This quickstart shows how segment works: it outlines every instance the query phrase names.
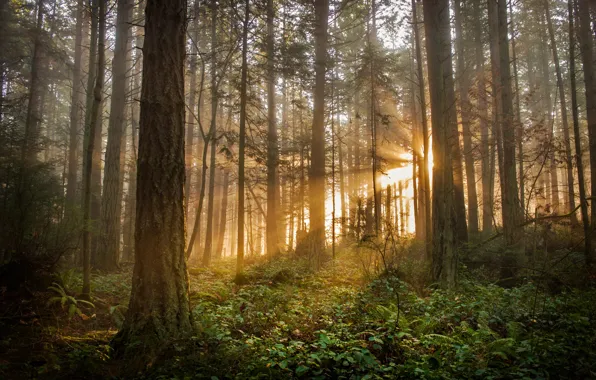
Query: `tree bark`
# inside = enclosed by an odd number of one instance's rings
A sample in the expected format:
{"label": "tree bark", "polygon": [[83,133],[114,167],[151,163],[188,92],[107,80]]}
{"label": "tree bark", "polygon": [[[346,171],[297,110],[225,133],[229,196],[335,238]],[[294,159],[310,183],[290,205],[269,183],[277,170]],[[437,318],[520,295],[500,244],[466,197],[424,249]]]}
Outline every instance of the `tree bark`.
{"label": "tree bark", "polygon": [[227,169],[224,169],[223,178],[222,190],[221,195],[221,200],[220,215],[219,224],[215,254],[216,258],[221,258],[222,254],[226,229],[227,221],[228,196],[229,188],[229,173]]}
{"label": "tree bark", "polygon": [[[186,156],[185,161],[186,161],[185,206],[185,219],[189,221],[189,210],[193,169],[194,153],[195,118],[194,111],[196,103],[196,77],[198,53],[197,47],[199,35],[199,29],[198,25],[200,2],[199,0],[195,0],[194,5],[194,16],[192,24],[192,28],[194,43],[191,43],[190,63],[189,72],[190,80],[189,87],[189,94],[188,107],[191,112],[188,112],[187,121],[186,137],[185,144]],[[200,117],[198,114],[196,117]]]}
{"label": "tree bark", "polygon": [[482,39],[482,31],[480,5],[480,0],[474,2],[474,21],[475,43],[475,59],[477,75],[477,106],[479,123],[480,137],[481,166],[482,188],[482,233],[486,236],[492,235],[492,231],[493,219],[491,175],[489,134],[487,104],[487,97],[485,73],[484,62],[484,45]]}
{"label": "tree bark", "polygon": [[90,279],[91,257],[92,250],[91,242],[92,200],[92,180],[94,168],[92,160],[96,148],[95,146],[96,140],[91,137],[95,135],[98,126],[100,106],[102,99],[103,86],[105,70],[105,49],[104,44],[106,32],[106,0],[97,0],[98,6],[93,8],[97,9],[98,17],[98,42],[97,46],[98,56],[97,72],[93,94],[93,101],[89,117],[89,137],[87,142],[86,157],[86,167],[84,179],[83,218],[84,229],[83,236],[83,284],[82,291],[83,297],[88,299],[90,295]]}
{"label": "tree bark", "polygon": [[[573,172],[573,164],[571,154],[571,149],[569,127],[568,121],[566,96],[560,66],[554,30],[552,23],[549,5],[549,0],[545,0],[545,14],[550,40],[557,80],[557,85],[559,93],[561,110],[561,116],[563,128],[565,154],[567,173],[568,197],[569,201],[565,210],[566,213],[575,208],[575,194]],[[573,224],[577,224],[577,217],[574,213],[571,218]]]}
{"label": "tree bark", "polygon": [[[594,43],[594,39],[590,29],[590,0],[578,0],[579,31],[577,36],[580,43],[580,49],[583,65],[585,91],[589,142],[590,160],[591,194],[596,195],[596,73],[594,67]],[[591,206],[591,226],[596,225],[596,207]]]}
{"label": "tree bark", "polygon": [[31,69],[27,109],[25,124],[25,133],[23,139],[22,158],[24,167],[32,166],[37,161],[38,144],[42,114],[42,99],[43,80],[41,75],[43,60],[41,32],[43,32],[43,21],[44,17],[43,4],[43,0],[37,0],[37,10],[36,25],[34,37],[33,53],[31,61]]}
{"label": "tree bark", "polygon": [[67,207],[72,208],[76,202],[77,177],[78,167],[78,159],[77,155],[78,151],[79,141],[78,137],[82,112],[83,87],[82,84],[82,57],[83,25],[85,17],[84,0],[77,0],[77,16],[75,36],[74,59],[71,100],[69,136],[68,163],[68,169],[66,195]]}
{"label": "tree bark", "polygon": [[420,188],[419,205],[422,204],[424,212],[424,227],[425,225],[424,235],[427,260],[432,258],[431,242],[432,228],[431,215],[431,191],[429,173],[429,168],[430,164],[429,159],[429,143],[427,110],[424,81],[424,74],[419,29],[417,25],[418,20],[417,13],[417,8],[415,0],[412,0],[412,16],[414,21],[414,35],[416,55],[418,93],[420,106],[421,121],[423,145],[423,157],[419,164],[422,172],[422,179]]}
{"label": "tree bark", "polygon": [[430,93],[432,133],[433,137],[433,189],[432,200],[433,204],[432,259],[432,276],[435,281],[439,281],[443,287],[451,288],[455,286],[457,277],[457,265],[456,234],[454,222],[453,181],[452,150],[450,146],[450,139],[452,132],[450,126],[452,113],[448,111],[450,106],[447,102],[448,92],[446,88],[444,58],[448,55],[451,48],[447,35],[450,33],[449,4],[448,0],[423,0],[428,70]]}
{"label": "tree bark", "polygon": [[248,67],[247,63],[248,43],[248,33],[250,10],[250,4],[249,0],[245,0],[245,11],[243,23],[242,48],[241,88],[240,93],[241,98],[240,109],[239,142],[239,162],[237,200],[237,255],[236,276],[238,280],[243,273],[244,265],[245,232],[244,230],[245,208],[245,154],[246,132],[246,116],[247,94],[247,85]]}
{"label": "tree bark", "polygon": [[503,225],[506,243],[510,249],[504,254],[501,275],[506,278],[512,277],[513,271],[509,267],[515,264],[523,250],[523,230],[518,227],[522,221],[516,173],[515,140],[515,131],[509,53],[507,17],[507,0],[498,0],[499,51],[499,57],[500,61],[499,68],[498,84],[501,89],[502,124],[503,156],[503,182],[501,186],[502,200]]}
{"label": "tree bark", "polygon": [[278,230],[277,228],[279,215],[277,214],[279,199],[279,190],[277,174],[278,168],[278,141],[276,119],[275,84],[276,80],[274,62],[274,23],[275,13],[273,0],[267,0],[267,39],[266,43],[267,67],[267,101],[268,119],[267,142],[267,213],[266,228],[267,254],[270,258],[276,255],[279,251]]}
{"label": "tree bark", "polygon": [[463,24],[461,6],[461,0],[455,0],[455,16],[456,34],[457,56],[457,71],[459,79],[459,95],[462,125],[465,167],[468,200],[468,229],[471,234],[477,234],[479,230],[478,221],[478,205],[476,189],[476,184],[475,167],[473,155],[472,137],[470,117],[470,105],[468,93],[469,87],[468,76],[465,71],[466,64],[465,57],[465,43],[462,24]]}
{"label": "tree bark", "polygon": [[132,370],[146,367],[167,344],[191,334],[192,328],[189,297],[189,285],[184,250],[185,246],[184,229],[184,192],[185,170],[184,141],[184,64],[185,54],[186,0],[173,0],[167,1],[147,0],[146,13],[141,104],[137,200],[137,219],[135,235],[136,254],[130,302],[124,325],[115,338],[114,344],[117,355],[134,359],[128,361]]}
{"label": "tree bark", "polygon": [[[135,48],[135,62],[133,68],[132,91],[131,108],[131,138],[132,142],[131,151],[131,157],[129,160],[129,181],[127,194],[125,218],[126,225],[124,231],[123,242],[124,240],[123,255],[123,261],[132,262],[134,259],[134,242],[136,199],[137,159],[139,119],[139,104],[138,100],[141,90],[139,80],[141,75],[142,57],[142,49],[144,41],[143,32],[144,26],[136,24],[135,33],[135,39],[134,44]],[[142,22],[144,7],[144,0],[141,0],[137,5],[136,13],[137,23]]]}
{"label": "tree bark", "polygon": [[209,194],[207,212],[207,216],[205,246],[203,254],[202,264],[206,267],[210,265],[213,241],[213,228],[215,177],[216,160],[217,130],[217,111],[218,105],[217,82],[217,72],[216,68],[217,64],[216,46],[217,42],[217,0],[211,0],[211,92],[211,118],[209,138],[211,145],[209,183]]}
{"label": "tree bark", "polygon": [[574,0],[568,0],[569,45],[569,65],[571,88],[571,96],[573,125],[575,152],[575,157],[578,175],[579,195],[580,199],[582,223],[584,234],[584,255],[586,266],[590,271],[593,264],[593,257],[591,245],[592,241],[590,234],[590,226],[586,196],[584,173],[581,144],[581,137],[579,127],[579,117],[577,95],[575,65],[575,45],[576,41],[575,36],[573,5]]}
{"label": "tree bark", "polygon": [[311,146],[311,170],[309,183],[310,197],[310,234],[311,254],[314,259],[315,267],[320,268],[323,257],[325,246],[325,119],[325,83],[327,48],[327,37],[329,6],[329,0],[315,0],[315,74],[314,103]]}
{"label": "tree bark", "polygon": [[123,129],[125,122],[125,116],[128,50],[128,34],[131,17],[132,1],[128,0],[119,0],[117,6],[116,35],[115,40],[114,57],[112,65],[112,81],[111,104],[103,183],[103,190],[101,206],[101,225],[100,246],[97,252],[97,268],[106,271],[113,271],[118,268],[120,256],[120,234],[122,199],[122,190],[120,180],[121,170],[121,152],[124,148],[122,144]]}

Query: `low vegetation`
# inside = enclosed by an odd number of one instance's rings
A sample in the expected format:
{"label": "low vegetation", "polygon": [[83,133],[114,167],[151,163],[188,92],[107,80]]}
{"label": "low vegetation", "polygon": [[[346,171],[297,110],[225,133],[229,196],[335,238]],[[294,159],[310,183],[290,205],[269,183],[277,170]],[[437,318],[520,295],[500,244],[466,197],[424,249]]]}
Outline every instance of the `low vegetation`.
{"label": "low vegetation", "polygon": [[[398,271],[365,266],[374,252],[362,247],[345,248],[319,272],[311,271],[308,262],[291,257],[269,262],[257,261],[248,267],[241,285],[235,284],[232,262],[219,261],[210,269],[190,268],[191,307],[196,331],[192,339],[176,342],[166,348],[139,378],[164,379],[206,378],[211,379],[285,378],[406,379],[489,379],[590,378],[596,375],[596,290],[587,288],[549,287],[548,276],[527,277],[522,285],[506,289],[491,282],[491,272],[487,268],[463,269],[458,290],[448,291],[419,286],[421,273],[425,271],[416,260],[406,258]],[[14,308],[5,309],[0,320],[0,331],[4,336],[0,350],[0,378],[104,378],[124,376],[126,366],[111,359],[110,340],[121,325],[129,296],[131,268],[126,266],[120,273],[105,275],[97,273],[92,276],[93,304],[78,299],[71,289],[81,288],[81,273],[71,271],[56,277],[56,283],[44,291],[37,292]],[[8,306],[10,293],[2,293],[2,301]]]}

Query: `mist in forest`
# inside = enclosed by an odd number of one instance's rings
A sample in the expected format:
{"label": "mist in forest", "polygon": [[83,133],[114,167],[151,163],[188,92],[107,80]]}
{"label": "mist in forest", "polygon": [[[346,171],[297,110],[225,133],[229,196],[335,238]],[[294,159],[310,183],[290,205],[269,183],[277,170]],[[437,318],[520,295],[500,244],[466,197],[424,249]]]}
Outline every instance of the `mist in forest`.
{"label": "mist in forest", "polygon": [[596,378],[595,206],[596,179],[596,2],[589,0],[168,0],[0,0],[0,378],[355,378]]}

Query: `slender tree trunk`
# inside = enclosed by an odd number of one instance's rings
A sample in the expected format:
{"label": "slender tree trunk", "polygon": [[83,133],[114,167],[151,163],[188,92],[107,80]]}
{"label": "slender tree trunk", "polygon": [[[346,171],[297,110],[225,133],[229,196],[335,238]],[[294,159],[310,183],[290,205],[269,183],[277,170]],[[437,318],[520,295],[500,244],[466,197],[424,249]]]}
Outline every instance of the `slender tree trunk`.
{"label": "slender tree trunk", "polygon": [[94,167],[92,160],[95,148],[95,139],[91,137],[94,136],[98,125],[100,106],[102,99],[103,86],[105,69],[105,51],[104,44],[106,32],[106,0],[97,0],[98,4],[97,10],[98,14],[98,60],[96,80],[93,93],[94,99],[90,113],[89,122],[89,137],[87,142],[86,157],[86,164],[84,180],[84,190],[83,223],[85,229],[83,235],[83,282],[82,293],[85,298],[89,298],[90,294],[91,243],[91,215],[92,179]]}
{"label": "slender tree trunk", "polygon": [[433,144],[433,190],[432,273],[433,279],[440,282],[442,286],[450,288],[455,286],[457,277],[457,265],[456,234],[454,222],[453,183],[452,150],[450,146],[450,139],[452,132],[450,125],[452,113],[448,111],[451,104],[447,104],[448,94],[446,86],[443,60],[449,53],[451,47],[447,36],[450,32],[449,9],[449,0],[423,0],[430,95]]}
{"label": "slender tree trunk", "polygon": [[199,35],[199,29],[198,25],[200,2],[199,0],[195,0],[194,5],[194,16],[192,24],[193,40],[195,41],[191,45],[190,63],[189,74],[190,78],[189,87],[189,96],[188,105],[190,112],[188,112],[187,121],[186,137],[185,144],[186,156],[185,161],[186,161],[185,206],[185,219],[189,221],[189,212],[192,178],[194,154],[195,117],[201,117],[198,115],[194,115],[196,100],[196,77],[198,53],[197,47]]}
{"label": "slender tree trunk", "polygon": [[475,42],[475,60],[477,76],[477,106],[479,123],[480,137],[481,167],[482,189],[482,233],[486,236],[492,235],[492,225],[493,215],[491,187],[490,153],[488,120],[487,105],[487,96],[484,63],[484,47],[482,39],[482,28],[481,21],[480,0],[474,2],[474,20]]}
{"label": "slender tree trunk", "polygon": [[105,166],[101,207],[101,224],[100,247],[97,253],[98,257],[97,262],[98,268],[107,271],[112,271],[118,268],[120,253],[120,235],[122,196],[122,189],[120,185],[121,165],[122,138],[125,118],[128,48],[128,31],[131,18],[132,0],[119,0],[117,9],[116,34],[114,56],[112,69],[113,73],[110,114],[108,132],[108,139],[105,157]]}
{"label": "slender tree trunk", "polygon": [[245,11],[243,23],[242,48],[241,88],[240,93],[241,98],[240,111],[239,142],[239,151],[238,155],[239,159],[237,201],[237,261],[236,272],[237,280],[243,274],[244,262],[245,234],[244,228],[245,228],[244,220],[245,216],[245,154],[246,132],[246,116],[247,94],[247,81],[248,67],[247,63],[248,43],[248,33],[250,9],[249,0],[245,0]]}
{"label": "slender tree trunk", "polygon": [[581,137],[579,127],[579,118],[576,83],[575,62],[575,33],[573,7],[573,0],[568,0],[569,45],[569,65],[571,88],[571,96],[573,125],[575,152],[575,157],[578,174],[578,180],[582,222],[584,234],[584,254],[586,266],[590,271],[593,264],[593,256],[591,246],[592,240],[590,236],[590,224],[588,214],[588,204],[586,198],[586,194],[581,144]]}
{"label": "slender tree trunk", "polygon": [[470,117],[470,105],[468,93],[469,87],[468,76],[465,71],[466,64],[465,57],[465,42],[463,34],[461,4],[461,0],[455,0],[455,14],[457,57],[457,69],[459,80],[459,95],[462,125],[465,166],[468,200],[468,229],[471,234],[477,234],[479,230],[478,221],[478,206],[476,190],[476,184],[475,167],[473,155],[472,137]]}
{"label": "slender tree trunk", "polygon": [[[133,67],[131,110],[131,156],[129,164],[129,180],[125,214],[128,219],[125,219],[127,224],[124,233],[123,261],[131,262],[134,258],[134,236],[136,216],[135,212],[136,208],[137,156],[138,140],[139,118],[139,104],[138,100],[140,96],[141,88],[139,81],[141,75],[142,57],[142,50],[144,42],[143,31],[143,26],[137,24],[135,31],[134,49],[135,53],[135,62]],[[137,4],[136,15],[137,23],[141,21],[144,10],[144,0],[142,0]]]}
{"label": "slender tree trunk", "polygon": [[277,212],[279,200],[279,190],[277,174],[278,166],[278,143],[276,119],[275,84],[276,80],[274,62],[274,23],[275,13],[273,0],[267,0],[267,86],[268,120],[267,147],[267,213],[266,228],[267,254],[270,258],[274,256],[279,252],[278,229],[277,230],[279,216]]}
{"label": "slender tree trunk", "polygon": [[43,63],[42,40],[44,12],[43,0],[37,0],[37,12],[36,25],[34,39],[33,53],[31,61],[31,71],[29,85],[28,103],[25,124],[25,132],[23,140],[22,157],[24,166],[31,166],[37,159],[38,144],[42,114],[42,93],[43,89],[42,68]]}
{"label": "slender tree trunk", "polygon": [[135,260],[132,288],[128,311],[124,324],[115,339],[116,353],[134,359],[128,362],[136,369],[145,367],[168,342],[190,335],[193,331],[190,312],[188,275],[184,251],[184,195],[185,167],[184,144],[184,77],[186,1],[180,0],[161,1],[147,0],[141,107],[137,198],[135,242],[138,253]]}
{"label": "slender tree trunk", "polygon": [[[578,8],[579,26],[578,37],[583,65],[588,129],[590,160],[591,194],[596,196],[596,74],[594,64],[594,42],[594,37],[591,33],[590,26],[590,0],[578,0]],[[591,226],[596,225],[596,208],[592,204],[591,211]]]}
{"label": "slender tree trunk", "polygon": [[315,267],[319,268],[323,257],[325,246],[325,119],[325,81],[327,46],[327,37],[329,6],[329,0],[315,0],[315,76],[314,99],[311,151],[311,170],[309,183],[310,199],[310,233],[311,253],[315,261]]}
{"label": "slender tree trunk", "polygon": [[[555,68],[557,80],[557,85],[559,92],[564,139],[565,153],[567,173],[568,197],[569,201],[564,213],[575,209],[575,196],[573,172],[573,164],[571,154],[571,149],[567,109],[567,105],[565,91],[560,66],[554,31],[549,6],[549,0],[545,0],[545,18],[546,18]],[[577,217],[575,213],[572,216],[572,222],[577,225]]]}
{"label": "slender tree trunk", "polygon": [[68,171],[66,195],[67,205],[71,209],[76,201],[77,176],[78,166],[78,159],[77,155],[79,142],[78,137],[82,112],[83,89],[82,82],[82,53],[83,25],[85,17],[84,0],[78,0],[77,5],[77,16],[75,36],[74,61],[71,100],[69,136],[68,163]]}
{"label": "slender tree trunk", "polygon": [[215,177],[216,160],[217,130],[217,111],[218,105],[217,82],[217,56],[216,52],[217,36],[217,15],[218,13],[217,0],[211,0],[211,92],[211,122],[209,134],[209,139],[211,143],[210,168],[209,179],[209,195],[207,213],[206,233],[205,244],[202,263],[205,267],[209,266],[212,254],[213,234],[213,228]]}
{"label": "slender tree trunk", "polygon": [[414,35],[416,56],[418,88],[418,92],[420,107],[423,147],[423,158],[419,164],[421,168],[422,178],[420,189],[421,195],[419,199],[424,205],[424,223],[425,229],[424,234],[427,260],[432,258],[432,230],[433,224],[431,220],[431,190],[429,174],[430,160],[429,161],[430,150],[430,145],[428,129],[426,98],[425,95],[424,76],[419,28],[416,23],[418,22],[416,0],[412,0],[412,6],[413,20],[415,20],[414,29]]}
{"label": "slender tree trunk", "polygon": [[42,67],[43,63],[42,42],[41,33],[43,33],[43,18],[44,14],[43,7],[43,0],[37,0],[37,18],[33,43],[33,56],[31,59],[31,76],[29,82],[29,94],[27,106],[27,115],[25,121],[25,134],[23,138],[23,147],[22,152],[23,164],[30,167],[37,159],[39,132],[42,117],[41,112],[43,84],[42,81]]}
{"label": "slender tree trunk", "polygon": [[510,21],[512,31],[511,34],[511,48],[513,64],[513,71],[515,91],[515,112],[516,134],[517,152],[519,192],[520,207],[522,211],[522,218],[525,218],[525,189],[524,166],[523,138],[524,134],[524,127],[521,119],[520,92],[518,69],[517,54],[514,23],[513,18],[513,7],[512,2],[509,2],[509,12],[511,20]]}
{"label": "slender tree trunk", "polygon": [[504,170],[502,177],[504,182],[501,187],[502,195],[502,202],[503,224],[506,243],[512,249],[504,255],[501,275],[505,278],[510,278],[514,271],[508,267],[515,264],[523,250],[523,228],[519,227],[522,221],[516,173],[514,109],[513,104],[510,67],[507,18],[507,0],[498,0],[499,51],[500,62],[498,79],[501,90],[502,109],[503,157],[503,164]]}
{"label": "slender tree trunk", "polygon": [[[83,182],[87,175],[86,171],[92,164],[87,162],[88,157],[94,158],[86,153],[89,145],[92,110],[94,102],[94,88],[97,75],[98,57],[98,29],[99,25],[98,4],[98,0],[91,0],[90,14],[91,20],[91,27],[89,47],[89,66],[87,80],[87,87],[85,115],[85,128],[83,150]],[[93,215],[93,189],[92,187],[91,202],[92,204],[90,214],[90,225],[85,227],[91,229],[91,235],[89,239],[93,239]],[[94,149],[99,149],[95,145],[98,141],[94,141]],[[91,245],[91,256],[93,253],[93,246]],[[93,177],[91,180],[91,186],[93,186]],[[97,116],[101,113],[98,109]],[[91,240],[90,244],[94,242]]]}
{"label": "slender tree trunk", "polygon": [[228,200],[229,184],[229,171],[224,169],[221,199],[220,215],[218,232],[217,237],[217,243],[215,253],[216,258],[222,258],[222,253],[224,242],[224,236],[226,231],[227,217]]}

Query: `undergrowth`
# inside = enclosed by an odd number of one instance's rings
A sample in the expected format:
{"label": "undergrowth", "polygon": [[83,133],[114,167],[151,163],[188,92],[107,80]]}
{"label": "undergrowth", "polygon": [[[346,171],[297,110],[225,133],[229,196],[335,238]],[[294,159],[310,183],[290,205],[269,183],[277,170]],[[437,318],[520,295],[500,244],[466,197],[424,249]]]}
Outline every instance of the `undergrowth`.
{"label": "undergrowth", "polygon": [[[242,286],[234,283],[231,263],[223,261],[210,270],[190,268],[191,304],[196,328],[195,335],[187,342],[179,342],[139,378],[172,379],[200,378],[215,379],[285,378],[392,379],[513,379],[596,378],[596,290],[565,290],[555,295],[547,294],[540,283],[529,281],[522,286],[508,289],[486,283],[463,280],[456,292],[425,289],[422,295],[417,286],[401,280],[408,277],[402,273],[383,273],[371,280],[364,275],[356,253],[346,252],[319,272],[311,272],[307,262],[288,258],[257,264],[248,269]],[[48,349],[45,366],[36,373],[50,377],[118,377],[118,372],[110,364],[109,340],[118,328],[113,314],[116,307],[125,307],[128,295],[130,270],[119,274],[93,277],[94,289],[100,300],[96,319],[89,321],[74,321],[70,329],[50,327],[43,328]],[[7,374],[0,363],[0,378]]]}

